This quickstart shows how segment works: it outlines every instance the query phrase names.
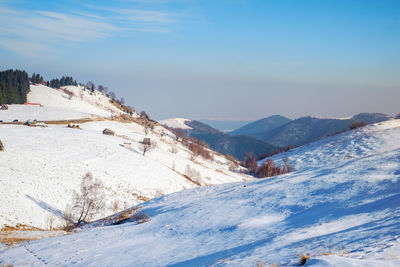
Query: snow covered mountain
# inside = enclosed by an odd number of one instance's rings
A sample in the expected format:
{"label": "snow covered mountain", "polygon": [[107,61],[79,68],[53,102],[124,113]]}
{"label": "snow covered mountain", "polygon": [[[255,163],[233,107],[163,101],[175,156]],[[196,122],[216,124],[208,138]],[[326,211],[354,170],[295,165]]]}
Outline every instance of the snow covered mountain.
{"label": "snow covered mountain", "polygon": [[[168,195],[147,202],[140,205],[152,220],[142,224],[128,223],[112,226],[95,228],[74,234],[26,243],[0,252],[0,263],[22,266],[33,266],[45,264],[53,266],[96,266],[100,264],[104,266],[253,266],[293,266],[302,263],[315,266],[400,266],[400,120],[391,120],[334,136],[293,150],[285,156],[295,165],[296,172],[261,180],[196,188]],[[278,162],[284,155],[277,155],[274,159]]]}
{"label": "snow covered mountain", "polygon": [[[88,171],[103,182],[107,190],[107,201],[105,211],[97,217],[105,216],[152,198],[194,187],[253,179],[245,175],[229,171],[234,163],[217,153],[211,152],[215,160],[206,160],[199,156],[195,157],[190,150],[177,141],[174,134],[156,123],[151,131],[146,125],[146,120],[140,118],[136,113],[128,120],[124,120],[117,116],[125,113],[100,92],[91,92],[80,87],[70,86],[64,88],[73,93],[72,99],[63,91],[40,85],[32,85],[27,101],[43,105],[9,105],[9,110],[0,110],[0,120],[7,122],[17,119],[23,122],[27,120],[45,120],[48,127],[30,127],[20,124],[0,123],[0,139],[6,150],[0,152],[0,226],[23,224],[47,229],[49,216],[55,218],[54,226],[63,225],[63,213],[68,205],[72,203],[73,191],[78,190],[82,176]],[[149,137],[154,147],[143,156],[141,141]],[[79,129],[66,127],[68,121],[81,125]],[[115,132],[114,136],[104,135],[103,130],[108,128]]]}

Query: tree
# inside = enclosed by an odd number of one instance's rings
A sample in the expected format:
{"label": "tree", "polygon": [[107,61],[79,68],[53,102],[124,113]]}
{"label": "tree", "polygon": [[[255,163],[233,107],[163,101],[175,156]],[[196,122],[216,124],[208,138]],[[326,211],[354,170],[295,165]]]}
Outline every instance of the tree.
{"label": "tree", "polygon": [[89,172],[82,177],[80,188],[80,192],[74,192],[74,204],[72,208],[72,215],[75,220],[78,226],[83,222],[92,218],[97,214],[103,210],[105,205],[104,198],[105,200],[104,187],[100,180],[94,178],[92,174]]}
{"label": "tree", "polygon": [[272,159],[267,159],[257,170],[257,177],[263,178],[266,177],[270,177],[282,174],[282,171],[279,166],[278,167]]}
{"label": "tree", "polygon": [[148,114],[144,111],[141,111],[140,113],[140,117],[148,120],[149,118]]}
{"label": "tree", "polygon": [[[13,70],[8,70],[0,72],[0,104],[22,104],[26,102],[27,98],[27,94],[29,90],[29,78],[28,74],[24,71],[17,70]],[[35,79],[37,76],[35,73]]]}
{"label": "tree", "polygon": [[43,77],[39,74],[37,74],[33,73],[30,79],[30,81],[34,84],[38,84],[42,83],[43,79]]}
{"label": "tree", "polygon": [[50,87],[55,88],[59,88],[61,87],[61,83],[59,79],[52,79],[50,82]]}
{"label": "tree", "polygon": [[94,83],[90,81],[88,83],[87,81],[86,88],[92,92],[94,92],[94,91],[96,87]]}
{"label": "tree", "polygon": [[124,105],[125,103],[125,99],[122,97],[120,101],[121,105]]}
{"label": "tree", "polygon": [[400,119],[400,113],[398,114],[397,114],[395,118],[398,119]]}
{"label": "tree", "polygon": [[99,92],[103,92],[104,90],[104,86],[100,85],[98,85],[98,90]]}
{"label": "tree", "polygon": [[295,170],[294,166],[290,163],[288,158],[283,158],[282,161],[282,174],[283,174],[295,171]]}
{"label": "tree", "polygon": [[110,91],[109,94],[111,99],[114,100],[115,100],[116,96],[116,94],[112,91]]}
{"label": "tree", "polygon": [[144,138],[143,141],[139,142],[141,146],[141,150],[143,151],[143,156],[145,156],[145,153],[155,147],[155,143],[150,140],[150,138]]}
{"label": "tree", "polygon": [[254,175],[256,174],[258,165],[257,166],[257,162],[253,152],[249,152],[245,154],[244,159],[242,163],[242,165],[248,169],[249,174]]}

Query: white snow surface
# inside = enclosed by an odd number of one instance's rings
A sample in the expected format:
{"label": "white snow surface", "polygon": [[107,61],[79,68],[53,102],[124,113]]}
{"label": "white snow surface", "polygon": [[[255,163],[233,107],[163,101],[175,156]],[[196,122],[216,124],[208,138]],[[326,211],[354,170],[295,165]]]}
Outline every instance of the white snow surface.
{"label": "white snow surface", "polygon": [[[288,156],[297,168],[296,172],[276,177],[245,182],[195,188],[163,196],[141,204],[142,209],[149,215],[151,221],[141,224],[129,223],[113,226],[95,228],[74,234],[31,242],[0,251],[0,263],[9,263],[19,266],[40,266],[46,264],[52,266],[160,266],[249,266],[275,264],[286,266],[298,265],[298,255],[307,254],[311,256],[306,265],[323,266],[400,266],[400,119],[365,127],[361,129],[332,137],[291,151]],[[89,164],[92,158],[82,157],[83,164]]]}
{"label": "white snow surface", "polygon": [[[157,130],[165,131],[160,127],[146,136],[142,126],[135,123],[124,123],[113,121],[100,121],[81,124],[81,129],[72,129],[62,125],[50,125],[46,128],[17,125],[0,125],[0,137],[6,149],[0,156],[0,206],[0,226],[21,223],[37,227],[46,228],[46,222],[51,213],[59,217],[59,226],[62,222],[62,215],[67,205],[72,203],[73,190],[78,190],[81,177],[87,172],[91,172],[93,176],[100,179],[106,186],[108,207],[104,214],[99,214],[99,217],[111,214],[115,202],[121,210],[144,201],[139,198],[150,198],[198,186],[183,176],[188,166],[198,171],[200,176],[190,178],[203,185],[243,181],[251,178],[228,171],[229,165],[226,159],[216,154],[214,162],[197,158],[192,161],[190,152],[168,135],[161,137]],[[156,143],[156,147],[143,156],[140,143],[147,136]],[[103,135],[102,131],[107,127],[123,137]],[[170,152],[174,146],[176,153]],[[123,143],[131,143],[130,147]]]}
{"label": "white snow surface", "polygon": [[[78,190],[82,176],[89,171],[106,186],[107,206],[104,212],[98,214],[98,218],[105,216],[140,203],[147,199],[198,186],[242,181],[252,179],[248,176],[229,171],[230,161],[216,153],[214,161],[205,160],[201,157],[193,158],[191,152],[175,139],[173,134],[161,126],[156,126],[153,131],[147,132],[144,127],[136,123],[125,123],[108,120],[80,123],[81,129],[68,128],[64,125],[48,124],[47,128],[10,124],[0,124],[0,138],[7,151],[0,152],[0,226],[22,224],[46,229],[50,217],[57,218],[53,226],[63,225],[63,214],[67,206],[72,206],[73,191]],[[91,92],[79,86],[68,86],[58,90],[40,85],[31,85],[28,101],[32,103],[39,103],[44,106],[9,105],[9,110],[0,111],[0,119],[4,119],[8,116],[9,120],[18,119],[22,120],[33,119],[50,121],[109,116],[122,113],[106,96],[99,92]],[[156,145],[143,156],[140,141],[147,137]],[[102,131],[106,128],[113,130],[117,136],[102,135]],[[69,99],[62,89],[72,91],[76,95]],[[192,173],[186,173],[189,165]]]}
{"label": "white snow surface", "polygon": [[191,120],[183,118],[171,118],[173,119],[169,119],[161,120],[159,122],[160,124],[166,126],[170,128],[182,129],[186,130],[190,130],[193,128],[185,124],[185,122],[191,121]]}
{"label": "white snow surface", "polygon": [[[9,105],[9,110],[0,110],[0,120],[7,122],[12,121],[16,119],[20,121],[33,120],[58,120],[77,119],[99,117],[109,117],[112,115],[118,115],[122,113],[118,108],[111,103],[109,98],[97,91],[92,93],[81,86],[65,86],[60,89],[56,89],[41,85],[30,85],[30,91],[28,94],[28,103],[40,103],[43,106],[21,105]],[[74,94],[70,100],[69,97],[62,89],[66,89],[70,91]]]}

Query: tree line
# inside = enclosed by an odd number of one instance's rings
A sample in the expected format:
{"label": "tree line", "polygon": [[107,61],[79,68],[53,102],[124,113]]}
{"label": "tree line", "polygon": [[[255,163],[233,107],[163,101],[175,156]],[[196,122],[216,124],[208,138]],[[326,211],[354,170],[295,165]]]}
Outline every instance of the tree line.
{"label": "tree line", "polygon": [[0,72],[0,104],[21,104],[25,103],[27,98],[27,94],[29,91],[29,78],[28,74],[24,71],[18,70],[13,70],[8,70]]}

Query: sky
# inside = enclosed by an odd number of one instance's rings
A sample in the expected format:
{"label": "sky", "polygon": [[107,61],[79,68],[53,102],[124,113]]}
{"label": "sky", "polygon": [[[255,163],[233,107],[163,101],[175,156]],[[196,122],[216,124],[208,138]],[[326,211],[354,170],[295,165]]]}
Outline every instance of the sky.
{"label": "sky", "polygon": [[400,1],[396,0],[257,0],[186,0],[48,1],[0,0],[0,69],[23,69],[29,73],[38,72],[46,79],[68,75],[83,83],[89,81],[106,86],[138,111],[144,110],[154,119],[164,119],[174,117],[221,120],[255,120],[278,113],[293,119],[308,115],[322,117],[346,117],[361,112],[381,112],[394,115],[400,112]]}

